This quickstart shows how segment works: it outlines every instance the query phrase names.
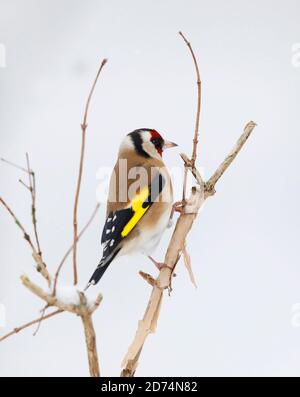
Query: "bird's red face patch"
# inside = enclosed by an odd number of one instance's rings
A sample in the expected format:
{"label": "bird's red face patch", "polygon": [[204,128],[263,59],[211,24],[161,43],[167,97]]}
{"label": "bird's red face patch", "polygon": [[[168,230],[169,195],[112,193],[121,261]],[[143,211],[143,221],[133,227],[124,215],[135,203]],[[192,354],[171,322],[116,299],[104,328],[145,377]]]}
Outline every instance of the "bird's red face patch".
{"label": "bird's red face patch", "polygon": [[151,130],[150,133],[151,133],[151,137],[150,140],[155,147],[155,148],[161,157],[162,156],[164,141],[164,140],[160,134],[155,130]]}
{"label": "bird's red face patch", "polygon": [[153,139],[157,138],[159,139],[163,139],[161,135],[155,130],[151,130],[151,135]]}

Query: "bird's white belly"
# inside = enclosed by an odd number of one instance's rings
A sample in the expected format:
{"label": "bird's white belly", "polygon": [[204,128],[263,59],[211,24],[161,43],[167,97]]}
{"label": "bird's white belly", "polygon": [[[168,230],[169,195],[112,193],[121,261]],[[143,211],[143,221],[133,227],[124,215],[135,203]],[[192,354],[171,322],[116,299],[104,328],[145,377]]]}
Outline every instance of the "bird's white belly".
{"label": "bird's white belly", "polygon": [[162,215],[157,223],[155,228],[143,228],[143,231],[135,238],[127,244],[126,248],[126,252],[123,251],[120,255],[133,253],[138,252],[142,253],[146,255],[151,255],[159,243],[160,240],[169,223],[170,216],[172,205],[170,205],[170,209],[165,211],[163,215]]}

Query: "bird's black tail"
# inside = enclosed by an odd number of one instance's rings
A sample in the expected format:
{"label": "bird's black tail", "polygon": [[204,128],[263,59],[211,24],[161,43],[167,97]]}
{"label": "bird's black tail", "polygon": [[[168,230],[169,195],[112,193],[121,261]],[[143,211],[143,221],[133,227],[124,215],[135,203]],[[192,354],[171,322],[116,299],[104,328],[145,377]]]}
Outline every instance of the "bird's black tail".
{"label": "bird's black tail", "polygon": [[113,260],[116,256],[120,250],[121,249],[116,249],[116,250],[106,257],[103,257],[97,267],[89,281],[85,290],[91,285],[93,285],[97,284],[102,277],[109,265]]}

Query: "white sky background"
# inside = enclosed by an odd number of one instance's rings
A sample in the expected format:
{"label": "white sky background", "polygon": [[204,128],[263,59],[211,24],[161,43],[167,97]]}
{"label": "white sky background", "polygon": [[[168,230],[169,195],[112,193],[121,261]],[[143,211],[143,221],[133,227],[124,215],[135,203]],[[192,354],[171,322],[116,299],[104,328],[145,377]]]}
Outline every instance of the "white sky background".
{"label": "white sky background", "polygon": [[[199,150],[199,164],[208,178],[240,135],[246,122],[252,119],[259,124],[237,159],[217,186],[217,194],[207,202],[187,241],[198,286],[195,291],[181,261],[178,266],[172,298],[165,297],[157,332],[147,340],[137,374],[141,376],[215,376],[279,376],[300,375],[300,328],[292,325],[292,307],[300,301],[299,238],[299,106],[300,68],[292,59],[292,45],[300,42],[299,1],[191,1],[100,1],[0,0],[0,42],[6,47],[6,68],[0,68],[0,155],[18,163],[24,162],[24,153],[28,150],[37,178],[37,214],[42,246],[49,269],[53,272],[72,239],[72,209],[79,154],[80,128],[85,100],[101,58],[110,58],[92,102],[87,137],[86,158],[79,210],[80,225],[86,222],[95,204],[96,174],[100,166],[114,166],[119,142],[125,134],[139,127],[155,128],[181,147],[164,154],[168,167],[180,165],[179,151],[190,152],[196,101],[194,69],[187,49],[177,33],[181,29],[192,42],[199,59],[203,83],[203,97]],[[94,317],[102,374],[108,376],[119,374],[121,361],[132,339],[147,302],[150,289],[137,274],[140,269],[155,274],[154,266],[143,256],[122,258],[114,263],[91,294],[102,290],[105,299]],[[0,344],[0,376],[76,376],[89,375],[81,321],[68,313],[43,323],[37,336],[32,338],[33,327]],[[37,281],[44,283],[34,271],[31,254],[20,233],[6,212],[0,209],[1,254],[0,267],[0,303],[6,306],[7,324],[1,333],[36,317],[43,304],[20,285],[19,276],[24,272]],[[21,173],[3,164],[0,168],[0,193],[15,210],[21,220],[30,228],[29,196],[18,182]],[[100,257],[100,238],[105,211],[103,207],[79,246],[79,275],[82,285],[88,280]],[[156,252],[156,258],[161,261],[171,232],[169,229]],[[71,261],[68,261],[61,280],[66,284],[71,281]],[[173,184],[179,188],[182,181],[177,177]]]}

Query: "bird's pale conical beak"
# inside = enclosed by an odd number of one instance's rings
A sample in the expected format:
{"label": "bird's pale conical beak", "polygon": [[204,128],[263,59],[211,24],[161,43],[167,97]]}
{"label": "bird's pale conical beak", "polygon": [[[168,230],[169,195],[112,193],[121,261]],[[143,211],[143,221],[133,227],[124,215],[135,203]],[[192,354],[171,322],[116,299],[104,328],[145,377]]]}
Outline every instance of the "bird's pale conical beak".
{"label": "bird's pale conical beak", "polygon": [[178,146],[176,143],[168,141],[164,141],[163,149],[166,149]]}

